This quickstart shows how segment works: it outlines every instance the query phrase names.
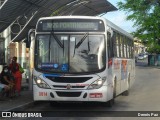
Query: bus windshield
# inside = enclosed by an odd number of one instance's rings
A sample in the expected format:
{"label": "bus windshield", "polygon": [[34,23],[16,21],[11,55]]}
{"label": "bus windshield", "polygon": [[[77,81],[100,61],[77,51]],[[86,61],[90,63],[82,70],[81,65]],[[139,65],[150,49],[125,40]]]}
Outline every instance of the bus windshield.
{"label": "bus windshield", "polygon": [[106,60],[105,54],[106,56],[105,49],[105,44],[104,35],[96,35],[87,33],[81,34],[57,34],[53,33],[51,34],[38,34],[36,38],[36,54],[35,61],[36,59],[36,64],[35,64],[37,69],[48,72],[56,72],[71,73],[75,73],[96,72],[102,70],[105,66],[105,58]]}

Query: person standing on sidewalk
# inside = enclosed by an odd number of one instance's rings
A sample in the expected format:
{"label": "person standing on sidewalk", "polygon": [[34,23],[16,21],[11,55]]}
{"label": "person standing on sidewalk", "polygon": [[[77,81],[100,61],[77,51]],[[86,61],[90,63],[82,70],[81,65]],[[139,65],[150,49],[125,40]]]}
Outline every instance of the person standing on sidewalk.
{"label": "person standing on sidewalk", "polygon": [[21,91],[21,87],[22,75],[19,69],[19,64],[17,62],[17,57],[13,57],[12,60],[11,64],[9,65],[9,69],[10,68],[13,75],[15,79],[15,91],[16,95],[20,96]]}

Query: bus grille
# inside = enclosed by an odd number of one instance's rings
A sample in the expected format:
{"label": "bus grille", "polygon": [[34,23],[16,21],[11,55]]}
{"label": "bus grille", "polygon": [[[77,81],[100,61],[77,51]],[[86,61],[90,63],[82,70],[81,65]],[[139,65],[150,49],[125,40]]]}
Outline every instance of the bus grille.
{"label": "bus grille", "polygon": [[59,97],[79,97],[81,94],[81,92],[62,92],[58,91],[56,92]]}
{"label": "bus grille", "polygon": [[[54,88],[67,88],[67,86],[65,85],[53,85]],[[84,88],[86,86],[71,86],[71,88]]]}
{"label": "bus grille", "polygon": [[87,81],[93,77],[57,77],[49,76],[45,76],[45,77],[54,82],[61,83],[82,83]]}

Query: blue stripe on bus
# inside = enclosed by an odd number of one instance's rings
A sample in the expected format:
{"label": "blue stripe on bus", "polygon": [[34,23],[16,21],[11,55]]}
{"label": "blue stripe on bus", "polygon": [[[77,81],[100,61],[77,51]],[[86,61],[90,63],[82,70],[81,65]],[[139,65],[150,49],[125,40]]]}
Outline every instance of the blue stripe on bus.
{"label": "blue stripe on bus", "polygon": [[59,74],[43,74],[44,77],[47,76],[59,77],[63,75]]}

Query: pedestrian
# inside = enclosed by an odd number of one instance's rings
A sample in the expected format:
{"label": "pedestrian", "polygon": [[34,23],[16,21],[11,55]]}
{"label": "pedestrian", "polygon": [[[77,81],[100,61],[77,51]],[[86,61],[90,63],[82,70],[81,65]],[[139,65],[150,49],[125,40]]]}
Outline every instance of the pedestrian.
{"label": "pedestrian", "polygon": [[13,57],[12,60],[11,64],[9,65],[9,69],[10,68],[13,75],[15,79],[15,92],[17,96],[18,96],[22,95],[20,94],[21,92],[21,88],[22,74],[19,69],[20,68],[20,64],[18,63],[17,62],[17,57]]}
{"label": "pedestrian", "polygon": [[[8,97],[14,97],[14,84],[15,86],[14,81],[14,77],[13,77],[11,72],[10,71],[9,67],[8,66],[4,66],[2,71],[1,74],[0,83],[1,81],[1,87],[4,87],[4,90],[7,91],[8,91],[6,95]],[[3,88],[2,89],[3,91]]]}

